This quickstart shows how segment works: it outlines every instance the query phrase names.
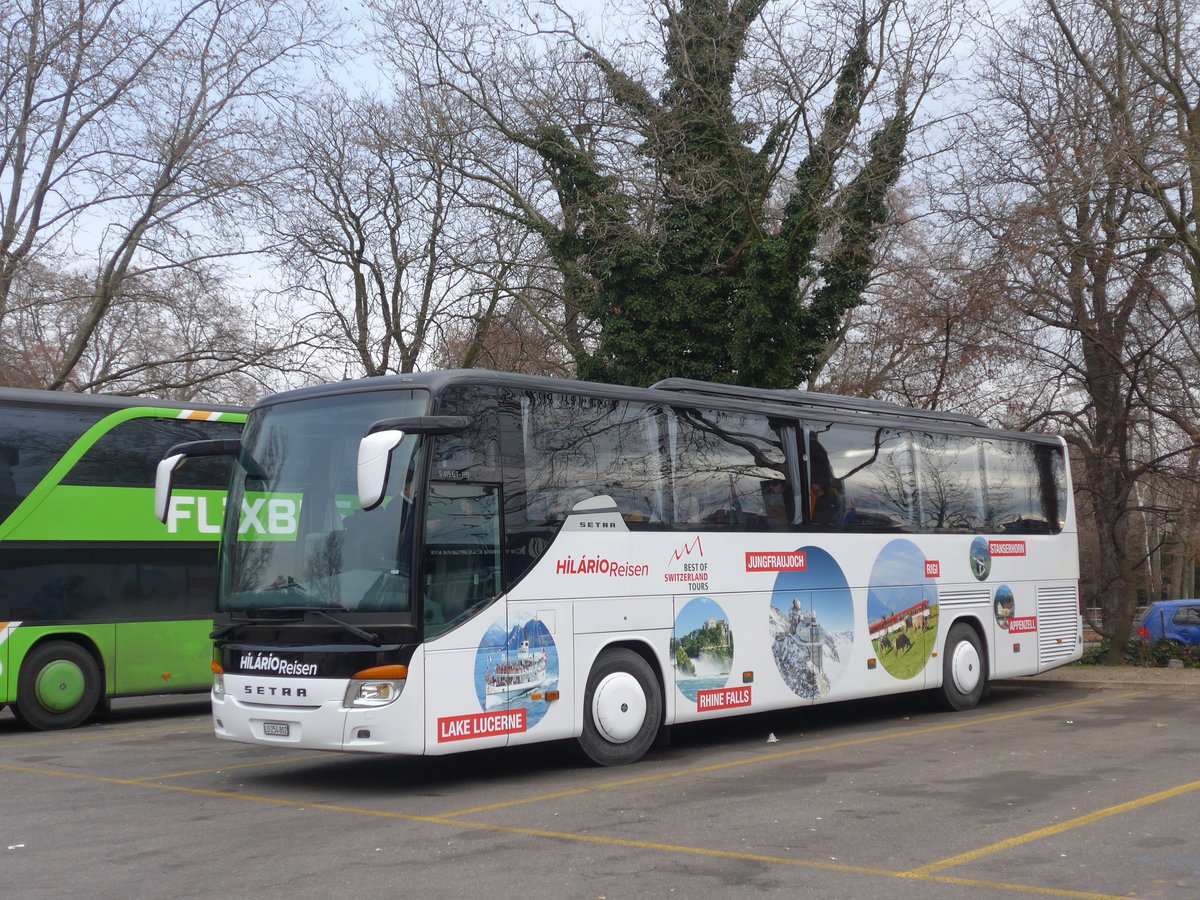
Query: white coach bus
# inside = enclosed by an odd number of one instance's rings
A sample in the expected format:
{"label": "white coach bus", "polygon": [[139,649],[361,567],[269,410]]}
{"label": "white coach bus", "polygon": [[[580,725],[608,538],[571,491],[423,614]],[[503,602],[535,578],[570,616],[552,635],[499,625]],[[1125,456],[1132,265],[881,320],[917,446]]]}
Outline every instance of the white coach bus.
{"label": "white coach bus", "polygon": [[160,466],[158,506],[166,511],[172,472],[193,455],[237,453],[223,536],[212,697],[215,731],[223,739],[303,748],[407,754],[436,754],[573,738],[598,765],[633,763],[673,723],[911,691],[931,691],[951,710],[974,707],[992,678],[1032,674],[1078,659],[1082,649],[1076,525],[1064,443],[1059,438],[991,429],[975,418],[813,393],[748,389],[673,378],[644,389],[475,371],[364,379],[267,397],[250,412],[241,444],[202,442],[176,447]]}

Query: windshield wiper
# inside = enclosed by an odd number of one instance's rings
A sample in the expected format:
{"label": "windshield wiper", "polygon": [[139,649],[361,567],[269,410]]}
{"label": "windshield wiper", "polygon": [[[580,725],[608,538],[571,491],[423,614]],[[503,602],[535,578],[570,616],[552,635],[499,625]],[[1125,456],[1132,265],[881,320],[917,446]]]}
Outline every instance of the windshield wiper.
{"label": "windshield wiper", "polygon": [[277,624],[283,622],[297,622],[302,621],[302,616],[292,615],[287,617],[269,616],[248,616],[231,621],[215,629],[209,634],[210,640],[217,640],[234,631],[243,625],[262,624]]}
{"label": "windshield wiper", "polygon": [[343,610],[345,607],[319,607],[299,606],[297,607],[275,607],[271,611],[286,614],[297,614],[302,620],[304,613],[315,613],[334,623],[348,632],[373,646],[380,647],[383,643],[383,639],[378,635],[360,628],[333,615],[331,611]]}

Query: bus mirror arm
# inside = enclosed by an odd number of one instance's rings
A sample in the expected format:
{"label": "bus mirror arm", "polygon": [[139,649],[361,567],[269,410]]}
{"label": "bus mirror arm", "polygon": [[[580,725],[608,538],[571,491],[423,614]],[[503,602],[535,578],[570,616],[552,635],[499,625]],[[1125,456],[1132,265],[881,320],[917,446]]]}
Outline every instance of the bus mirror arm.
{"label": "bus mirror arm", "polygon": [[167,520],[175,473],[184,460],[190,457],[217,456],[237,456],[242,445],[239,440],[208,440],[181,443],[171,447],[157,465],[155,483],[155,516],[165,524]]}
{"label": "bus mirror arm", "polygon": [[378,420],[369,427],[367,432],[368,436],[378,432],[389,431],[399,431],[411,435],[437,435],[459,433],[470,427],[470,418],[463,416],[413,416]]}

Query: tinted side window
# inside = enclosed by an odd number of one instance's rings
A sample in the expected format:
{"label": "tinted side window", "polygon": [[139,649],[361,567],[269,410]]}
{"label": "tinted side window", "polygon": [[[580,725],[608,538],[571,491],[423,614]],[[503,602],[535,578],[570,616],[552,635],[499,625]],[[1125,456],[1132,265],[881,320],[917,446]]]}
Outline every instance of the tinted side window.
{"label": "tinted side window", "polygon": [[1173,624],[1184,626],[1200,626],[1200,607],[1192,607],[1186,606],[1178,608],[1173,619]]}
{"label": "tinted side window", "polygon": [[601,495],[611,496],[631,530],[667,527],[665,458],[661,448],[661,410],[644,404],[561,393],[501,389],[497,403],[504,468],[505,586],[510,586],[522,577],[547,549],[573,507],[582,500]]}
{"label": "tinted side window", "polygon": [[[103,435],[84,454],[63,480],[66,485],[153,487],[157,463],[171,446],[182,442],[212,439],[237,439],[241,432],[240,424],[142,417],[122,422]],[[232,461],[230,457],[201,457],[188,460],[179,468],[175,484],[180,487],[223,489],[227,487]]]}
{"label": "tinted side window", "polygon": [[35,622],[78,620],[123,621],[211,618],[216,602],[215,569],[217,547],[187,547],[158,545],[151,553],[143,547],[125,545],[119,546],[76,548],[65,562],[61,550],[0,547],[0,598],[6,598],[5,606],[0,608],[0,617]]}
{"label": "tinted side window", "polygon": [[497,418],[497,389],[483,386],[450,387],[439,400],[439,414],[465,416],[470,424],[465,431],[435,438],[425,514],[425,534],[420,592],[424,634],[427,640],[447,630],[489,604],[501,591],[500,525],[501,519],[499,500],[502,469]]}
{"label": "tinted side window", "polygon": [[62,456],[86,430],[103,417],[102,411],[46,409],[16,407],[0,409],[0,520],[4,519],[35,488]]}
{"label": "tinted side window", "polygon": [[559,523],[577,503],[590,497],[611,496],[630,528],[661,525],[665,522],[664,466],[660,449],[658,409],[645,404],[566,394],[531,392],[521,394],[520,427],[523,449],[526,518]]}
{"label": "tinted side window", "polygon": [[913,530],[918,525],[911,435],[887,429],[833,424],[811,429],[808,435],[809,483],[809,521],[819,525],[842,525],[853,528]]}
{"label": "tinted side window", "polygon": [[920,493],[921,523],[924,528],[942,531],[976,532],[984,528],[985,506],[982,471],[981,450],[977,440],[967,437],[919,433],[916,437]]}
{"label": "tinted side window", "polygon": [[673,476],[674,523],[681,527],[741,530],[753,530],[788,527],[793,520],[794,504],[784,449],[784,440],[766,416],[713,410],[673,409],[669,429]]}
{"label": "tinted side window", "polygon": [[498,483],[501,479],[501,462],[497,419],[498,391],[492,387],[468,385],[449,388],[439,398],[437,414],[466,417],[470,423],[467,429],[459,433],[439,436],[435,439],[432,468],[430,476],[431,481],[474,482]]}
{"label": "tinted side window", "polygon": [[453,627],[490,603],[501,591],[499,487],[494,485],[434,483],[430,485],[426,511],[424,555],[422,569],[422,616],[425,638],[429,639]]}
{"label": "tinted side window", "polygon": [[984,453],[987,489],[987,530],[1000,533],[1050,533],[1060,531],[1062,512],[1065,508],[1065,475],[1061,455],[1056,448],[1013,441],[984,440]]}

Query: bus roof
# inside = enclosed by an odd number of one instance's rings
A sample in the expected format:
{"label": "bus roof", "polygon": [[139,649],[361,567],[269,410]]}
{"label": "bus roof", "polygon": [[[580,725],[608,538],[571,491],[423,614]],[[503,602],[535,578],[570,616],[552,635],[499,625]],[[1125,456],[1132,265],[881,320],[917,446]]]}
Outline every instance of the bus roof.
{"label": "bus roof", "polygon": [[760,405],[767,414],[804,418],[805,411],[844,422],[853,422],[866,416],[892,421],[898,427],[912,427],[917,421],[944,430],[967,434],[983,430],[992,434],[1039,442],[1060,443],[1062,439],[1051,435],[990,427],[979,417],[958,413],[916,409],[882,401],[813,392],[752,388],[681,378],[665,379],[648,388],[635,387],[544,376],[508,373],[482,369],[455,369],[421,373],[385,375],[302,388],[263,397],[255,408],[310,398],[383,390],[422,389],[437,394],[452,384],[483,383],[519,389],[572,392],[652,403],[702,405],[706,399],[727,407],[735,403],[744,408],[747,399]]}
{"label": "bus roof", "polygon": [[751,397],[766,402],[787,404],[809,409],[859,413],[906,418],[917,418],[952,424],[987,427],[985,422],[978,417],[957,413],[912,408],[884,401],[870,399],[796,390],[748,388],[683,378],[668,378],[655,383],[651,388],[704,396],[735,398]]}
{"label": "bus roof", "polygon": [[126,396],[12,388],[0,388],[0,405],[21,405],[47,407],[67,406],[76,407],[105,408],[114,410],[141,407],[237,413],[247,412],[245,407],[211,403],[202,401],[184,402],[140,396]]}

